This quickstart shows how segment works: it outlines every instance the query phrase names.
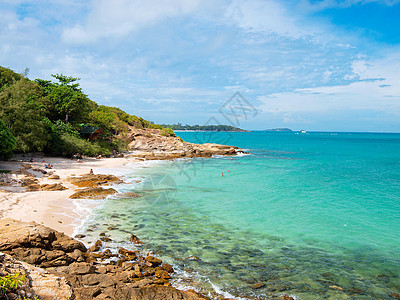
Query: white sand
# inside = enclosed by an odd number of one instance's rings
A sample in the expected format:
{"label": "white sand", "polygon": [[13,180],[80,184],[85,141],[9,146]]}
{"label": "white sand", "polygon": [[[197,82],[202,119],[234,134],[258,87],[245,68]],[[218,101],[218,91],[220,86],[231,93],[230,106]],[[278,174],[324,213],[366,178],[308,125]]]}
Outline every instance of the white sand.
{"label": "white sand", "polygon": [[25,192],[20,193],[16,192],[8,192],[0,190],[0,217],[8,217],[23,221],[34,221],[62,232],[68,235],[72,235],[75,228],[80,225],[82,220],[88,216],[78,212],[73,200],[68,197],[73,194],[77,187],[69,183],[66,179],[73,175],[81,175],[87,173],[92,169],[96,175],[96,168],[120,168],[129,163],[137,161],[135,158],[106,158],[100,159],[86,158],[82,159],[80,164],[77,160],[72,160],[63,158],[41,157],[33,157],[34,163],[28,163],[30,157],[20,158],[18,161],[0,162],[0,169],[4,170],[15,170],[20,169],[22,164],[31,164],[33,168],[37,167],[44,170],[44,163],[39,162],[43,160],[54,165],[51,171],[60,176],[59,180],[51,180],[46,177],[38,178],[39,184],[50,183],[60,183],[69,189],[62,191],[47,191]]}

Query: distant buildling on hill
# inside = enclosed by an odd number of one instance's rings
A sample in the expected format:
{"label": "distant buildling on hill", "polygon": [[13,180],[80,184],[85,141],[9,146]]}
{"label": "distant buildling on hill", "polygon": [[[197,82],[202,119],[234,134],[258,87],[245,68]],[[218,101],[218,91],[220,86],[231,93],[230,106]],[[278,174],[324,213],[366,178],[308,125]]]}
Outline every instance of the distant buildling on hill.
{"label": "distant buildling on hill", "polygon": [[244,132],[247,130],[245,130],[228,125],[191,125],[185,124],[187,125],[183,125],[180,123],[179,123],[171,125],[163,124],[161,126],[170,128],[174,130],[178,130],[197,131],[231,131],[240,132]]}

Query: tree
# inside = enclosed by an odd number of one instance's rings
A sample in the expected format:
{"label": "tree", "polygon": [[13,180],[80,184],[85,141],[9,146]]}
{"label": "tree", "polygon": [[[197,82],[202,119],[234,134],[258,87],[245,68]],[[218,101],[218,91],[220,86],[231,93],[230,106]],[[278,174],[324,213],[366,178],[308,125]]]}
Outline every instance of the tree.
{"label": "tree", "polygon": [[0,159],[4,159],[9,157],[16,146],[16,140],[15,138],[6,126],[3,120],[1,118],[0,120]]}
{"label": "tree", "polygon": [[45,109],[43,96],[43,92],[38,85],[24,78],[9,86],[5,86],[0,93],[0,117],[4,122],[16,139],[16,152],[28,152],[43,151],[49,139],[48,133],[44,121]]}
{"label": "tree", "polygon": [[35,80],[43,89],[48,100],[47,104],[48,112],[48,116],[52,121],[63,120],[67,123],[72,122],[82,123],[86,119],[89,112],[89,107],[90,101],[87,96],[82,91],[77,82],[80,78],[71,77],[60,74],[51,75],[60,82],[54,84],[50,81],[38,79]]}
{"label": "tree", "polygon": [[14,83],[22,78],[23,77],[19,74],[18,74],[7,68],[1,67],[0,65],[0,90],[4,87],[10,85],[14,84]]}

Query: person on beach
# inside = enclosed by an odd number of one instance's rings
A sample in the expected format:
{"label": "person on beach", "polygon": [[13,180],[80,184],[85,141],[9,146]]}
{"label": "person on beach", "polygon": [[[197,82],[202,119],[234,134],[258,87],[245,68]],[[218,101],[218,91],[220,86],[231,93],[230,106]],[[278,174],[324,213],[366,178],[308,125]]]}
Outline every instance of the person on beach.
{"label": "person on beach", "polygon": [[90,170],[89,174],[93,174],[93,169],[90,169]]}

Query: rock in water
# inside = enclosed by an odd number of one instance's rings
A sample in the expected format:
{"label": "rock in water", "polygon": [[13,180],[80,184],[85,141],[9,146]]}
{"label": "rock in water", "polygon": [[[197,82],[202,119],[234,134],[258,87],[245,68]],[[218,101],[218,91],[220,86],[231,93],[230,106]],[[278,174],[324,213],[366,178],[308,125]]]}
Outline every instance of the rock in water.
{"label": "rock in water", "polygon": [[133,234],[131,234],[130,241],[133,243],[138,245],[139,244],[144,244],[138,237]]}
{"label": "rock in water", "polygon": [[86,174],[79,177],[72,177],[68,178],[68,181],[75,185],[79,187],[97,187],[101,185],[105,185],[116,184],[122,183],[123,181],[117,177],[113,175],[109,175],[97,174],[98,175],[90,174]]}
{"label": "rock in water", "polygon": [[152,256],[147,256],[145,259],[147,265],[151,267],[155,267],[161,264],[162,262],[163,261],[159,259]]}
{"label": "rock in water", "polygon": [[69,198],[74,199],[104,199],[108,196],[117,193],[117,192],[114,188],[105,189],[101,187],[97,187],[93,188],[87,188],[80,190],[79,190],[70,196]]}
{"label": "rock in water", "polygon": [[335,289],[340,291],[344,291],[343,288],[340,287],[335,285],[329,286],[330,289]]}

